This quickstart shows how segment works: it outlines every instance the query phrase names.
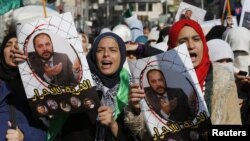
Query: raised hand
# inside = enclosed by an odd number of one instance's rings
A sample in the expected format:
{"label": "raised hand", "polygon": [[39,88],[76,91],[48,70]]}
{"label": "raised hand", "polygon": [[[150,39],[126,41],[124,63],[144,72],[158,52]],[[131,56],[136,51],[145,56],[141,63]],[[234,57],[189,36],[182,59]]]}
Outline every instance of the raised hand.
{"label": "raised hand", "polygon": [[[16,129],[8,129],[6,135],[6,137],[7,141],[23,141],[24,139],[24,135],[21,130],[17,127]],[[11,127],[11,123],[9,121],[8,123],[9,127]]]}
{"label": "raised hand", "polygon": [[26,61],[27,57],[27,56],[23,54],[25,53],[21,50],[19,50],[19,48],[17,44],[15,45],[13,45],[15,46],[11,48],[10,52],[13,53],[13,64],[14,62],[17,66],[18,63],[22,63],[22,62]]}
{"label": "raised hand", "polygon": [[107,106],[102,106],[98,108],[98,116],[100,123],[110,128],[111,131],[114,136],[117,136],[118,130],[118,125],[113,116],[113,113],[111,107]]}
{"label": "raised hand", "polygon": [[165,114],[170,115],[171,109],[170,103],[168,99],[161,98],[160,101],[161,110],[163,110]]}
{"label": "raised hand", "polygon": [[98,108],[98,117],[100,122],[105,125],[109,127],[112,123],[112,122],[116,122],[115,121],[113,117],[113,113],[111,108],[107,106],[102,106]]}
{"label": "raised hand", "polygon": [[140,105],[139,103],[145,96],[144,90],[139,87],[139,84],[132,84],[131,87],[129,95],[129,103],[134,109],[137,114],[140,113]]}
{"label": "raised hand", "polygon": [[44,68],[45,72],[45,75],[49,77],[50,78],[52,78],[57,75],[62,71],[62,64],[60,61],[60,63],[52,67],[49,66],[49,64],[45,64]]}
{"label": "raised hand", "polygon": [[169,100],[171,111],[172,111],[176,108],[178,104],[177,97],[176,97],[171,100]]}

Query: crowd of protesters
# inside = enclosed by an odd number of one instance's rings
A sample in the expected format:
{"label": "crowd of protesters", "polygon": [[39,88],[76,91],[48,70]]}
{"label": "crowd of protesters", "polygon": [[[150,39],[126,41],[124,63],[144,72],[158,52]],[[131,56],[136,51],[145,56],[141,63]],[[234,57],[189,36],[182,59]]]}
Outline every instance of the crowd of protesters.
{"label": "crowd of protesters", "polygon": [[[174,22],[172,25],[158,26],[147,28],[139,19],[136,14],[132,16],[124,19],[123,23],[116,25],[112,25],[113,29],[104,28],[91,45],[85,33],[79,33],[82,37],[83,50],[86,56],[101,104],[94,119],[85,112],[70,114],[63,124],[61,129],[55,137],[54,141],[78,141],[82,140],[95,141],[114,141],[112,140],[126,141],[153,140],[147,129],[145,120],[142,114],[140,101],[145,98],[145,92],[138,84],[133,82],[130,75],[123,67],[126,60],[130,61],[156,55],[172,49],[181,44],[185,43],[189,52],[210,117],[210,124],[215,125],[239,125],[250,124],[250,37],[250,30],[244,27],[233,27],[225,25],[215,26],[206,34],[201,25],[197,22],[189,18],[184,18]],[[17,42],[16,31],[7,33],[1,44],[0,53],[0,119],[1,123],[0,128],[0,141],[9,141],[13,140],[20,141],[46,141],[48,137],[47,133],[48,131],[50,117],[44,119],[33,116],[27,100],[25,92],[18,69],[18,63],[25,61],[27,57],[19,48]],[[181,140],[193,140],[188,136],[180,136]],[[16,120],[10,119],[14,111]],[[125,102],[121,105],[117,106],[121,100]],[[200,136],[200,138],[205,138],[208,136]],[[123,99],[119,99],[122,94]]]}

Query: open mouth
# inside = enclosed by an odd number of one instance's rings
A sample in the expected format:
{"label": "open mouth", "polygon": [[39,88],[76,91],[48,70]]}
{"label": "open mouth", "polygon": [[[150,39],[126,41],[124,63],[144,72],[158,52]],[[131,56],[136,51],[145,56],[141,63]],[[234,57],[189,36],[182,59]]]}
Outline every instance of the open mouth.
{"label": "open mouth", "polygon": [[110,68],[111,67],[113,63],[110,61],[102,61],[102,68],[106,69],[104,68]]}
{"label": "open mouth", "polygon": [[9,56],[9,58],[14,59],[14,54],[12,52]]}
{"label": "open mouth", "polygon": [[197,54],[195,53],[190,53],[190,57],[193,63],[193,60],[194,62],[197,56]]}

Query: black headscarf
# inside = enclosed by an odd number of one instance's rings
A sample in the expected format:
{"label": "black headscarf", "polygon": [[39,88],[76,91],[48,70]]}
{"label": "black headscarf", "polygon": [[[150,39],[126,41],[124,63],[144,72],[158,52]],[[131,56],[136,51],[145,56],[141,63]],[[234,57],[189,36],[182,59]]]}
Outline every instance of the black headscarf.
{"label": "black headscarf", "polygon": [[[102,82],[104,86],[110,88],[114,86],[119,82],[119,75],[123,67],[123,65],[126,59],[126,48],[125,44],[121,38],[117,35],[111,32],[106,32],[108,33],[99,34],[101,35],[97,36],[90,51],[87,56],[87,59],[91,73],[92,73],[98,76]],[[102,74],[100,70],[98,68],[96,64],[96,54],[99,42],[105,37],[111,37],[115,39],[118,44],[120,51],[121,56],[121,60],[120,65],[118,69],[113,75],[109,76]]]}
{"label": "black headscarf", "polygon": [[163,41],[164,41],[164,39],[168,34],[170,27],[164,27],[164,28],[160,30],[159,35],[159,39],[158,37],[157,43],[159,43]]}
{"label": "black headscarf", "polygon": [[215,26],[211,28],[211,30],[207,33],[206,37],[206,41],[208,41],[214,39],[222,39],[222,36],[224,32],[225,32],[227,28],[225,26],[221,25],[215,25]]}
{"label": "black headscarf", "polygon": [[12,67],[8,65],[7,64],[4,57],[4,48],[5,48],[8,41],[9,40],[12,38],[16,38],[17,36],[16,37],[16,32],[14,31],[12,32],[11,32],[5,36],[1,45],[0,52],[0,78],[6,81],[9,81],[13,79],[16,79],[16,77],[19,72],[18,73],[18,68],[16,67]]}

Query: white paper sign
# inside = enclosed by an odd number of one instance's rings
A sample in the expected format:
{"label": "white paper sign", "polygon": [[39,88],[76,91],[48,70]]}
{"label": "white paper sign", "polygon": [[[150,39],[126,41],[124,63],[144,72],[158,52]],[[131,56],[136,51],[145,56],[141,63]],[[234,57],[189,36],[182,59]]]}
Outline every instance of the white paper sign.
{"label": "white paper sign", "polygon": [[189,4],[184,2],[181,2],[177,12],[176,14],[175,21],[177,21],[183,18],[189,18],[194,20],[198,22],[198,23],[202,23],[204,21],[205,13],[206,15],[206,10],[200,8]]}
{"label": "white paper sign", "polygon": [[17,23],[17,29],[18,45],[24,52],[28,58],[26,62],[19,64],[19,69],[27,97],[33,111],[36,116],[44,116],[58,114],[79,112],[85,110],[98,108],[99,102],[97,94],[95,90],[94,85],[86,58],[86,57],[83,51],[81,38],[79,37],[74,24],[73,19],[70,13],[64,13],[66,14],[57,15],[46,18],[37,19],[28,23]]}
{"label": "white paper sign", "polygon": [[241,26],[245,27],[250,30],[250,1],[249,0],[245,0],[243,5],[240,21],[239,26]]}
{"label": "white paper sign", "polygon": [[[206,128],[206,124],[208,121],[208,111],[198,81],[189,53],[185,44],[158,55],[150,57],[137,60],[129,63],[129,65],[133,80],[141,86],[139,87],[144,88],[146,96],[141,102],[141,109],[143,113],[147,126],[154,140],[167,140],[171,138],[178,141],[178,137],[185,139],[187,139],[191,133],[196,133],[201,136],[202,132]],[[153,83],[160,83],[165,78],[166,88],[164,94],[159,94],[162,93],[163,86],[158,85],[158,87],[154,88]],[[156,70],[162,74],[161,77],[155,76],[150,77],[151,72]],[[170,114],[164,107],[164,101],[170,103]]]}

